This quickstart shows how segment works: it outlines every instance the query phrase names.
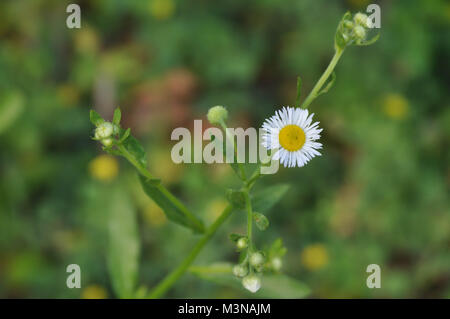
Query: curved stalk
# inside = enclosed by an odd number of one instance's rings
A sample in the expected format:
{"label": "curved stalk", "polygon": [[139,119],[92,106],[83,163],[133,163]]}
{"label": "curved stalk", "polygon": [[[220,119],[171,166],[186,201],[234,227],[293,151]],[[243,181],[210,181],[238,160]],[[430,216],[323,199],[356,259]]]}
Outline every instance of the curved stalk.
{"label": "curved stalk", "polygon": [[301,108],[306,109],[318,95],[319,93],[326,81],[332,73],[344,51],[344,49],[336,48],[335,54],[334,55],[328,66],[318,81],[301,106]]}

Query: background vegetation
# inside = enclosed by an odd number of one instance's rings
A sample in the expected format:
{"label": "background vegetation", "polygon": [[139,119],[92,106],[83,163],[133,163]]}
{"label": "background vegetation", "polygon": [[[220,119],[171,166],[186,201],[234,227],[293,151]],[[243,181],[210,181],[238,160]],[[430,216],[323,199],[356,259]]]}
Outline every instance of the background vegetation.
{"label": "background vegetation", "polygon": [[[238,183],[227,165],[172,164],[170,133],[176,126],[192,127],[193,119],[204,118],[208,108],[219,103],[228,107],[231,117],[230,126],[257,127],[280,106],[294,104],[297,74],[302,76],[305,93],[311,89],[333,54],[333,36],[338,22],[346,10],[365,11],[368,0],[327,1],[323,0],[227,0],[77,1],[82,9],[82,28],[70,30],[65,25],[67,1],[12,1],[0,2],[0,297],[85,298],[116,297],[109,273],[107,254],[111,229],[108,225],[108,214],[119,209],[136,215],[141,247],[138,283],[151,287],[179,261],[196,240],[191,232],[167,221],[161,210],[143,194],[134,170],[126,161],[107,156],[91,138],[94,129],[89,122],[89,108],[94,107],[102,116],[111,119],[114,107],[121,106],[124,124],[146,145],[150,171],[184,200],[207,224],[211,223],[226,203],[222,190]],[[312,297],[450,297],[450,205],[449,201],[450,71],[450,5],[445,1],[376,1],[382,8],[381,38],[373,47],[350,47],[338,65],[336,85],[310,107],[323,127],[323,155],[301,169],[282,169],[275,175],[265,177],[261,184],[288,183],[292,185],[286,195],[268,214],[271,224],[264,234],[256,233],[258,243],[268,243],[281,236],[287,249],[282,271],[310,286]],[[200,265],[220,261],[236,262],[236,251],[227,237],[230,232],[244,232],[245,214],[235,214],[195,262]],[[172,297],[248,297],[243,290],[211,283],[188,273],[167,296]],[[367,289],[365,267],[374,262],[382,268],[382,289]],[[66,265],[78,263],[82,270],[82,289],[66,288]]]}

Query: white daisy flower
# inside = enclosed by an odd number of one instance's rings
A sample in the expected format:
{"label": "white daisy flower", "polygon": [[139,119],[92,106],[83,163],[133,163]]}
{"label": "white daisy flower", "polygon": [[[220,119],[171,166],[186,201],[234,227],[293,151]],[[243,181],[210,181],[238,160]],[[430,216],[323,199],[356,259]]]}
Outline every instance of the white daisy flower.
{"label": "white daisy flower", "polygon": [[322,148],[322,144],[314,141],[319,140],[322,129],[318,128],[319,121],[312,124],[312,118],[314,114],[309,114],[308,110],[299,108],[288,107],[284,107],[276,112],[275,115],[266,120],[262,127],[264,133],[262,137],[262,145],[267,149],[276,151],[272,159],[278,160],[286,167],[301,167],[314,157],[322,155],[316,150]]}

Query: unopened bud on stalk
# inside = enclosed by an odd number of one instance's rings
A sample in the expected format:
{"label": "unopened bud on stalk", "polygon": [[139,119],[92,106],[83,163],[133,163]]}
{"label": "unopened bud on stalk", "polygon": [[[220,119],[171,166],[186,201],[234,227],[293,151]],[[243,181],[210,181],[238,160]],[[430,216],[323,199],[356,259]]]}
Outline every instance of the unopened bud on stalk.
{"label": "unopened bud on stalk", "polygon": [[102,139],[101,141],[104,146],[107,147],[111,146],[113,143],[113,139],[111,138],[104,138],[106,139]]}
{"label": "unopened bud on stalk", "polygon": [[272,268],[276,271],[279,271],[280,270],[282,266],[282,262],[280,258],[278,257],[276,257],[272,259],[271,264]]}
{"label": "unopened bud on stalk", "polygon": [[95,131],[95,137],[99,139],[104,139],[108,138],[113,134],[114,128],[112,123],[108,122],[104,122],[97,127]]}
{"label": "unopened bud on stalk", "polygon": [[248,268],[242,265],[235,265],[232,270],[234,275],[238,277],[242,277],[246,276],[248,272]]}
{"label": "unopened bud on stalk", "polygon": [[264,258],[262,254],[258,252],[254,253],[250,256],[250,264],[255,267],[261,266],[264,261]]}
{"label": "unopened bud on stalk", "polygon": [[344,22],[344,26],[349,29],[352,29],[354,27],[354,23],[352,21],[348,21],[348,20]]}
{"label": "unopened bud on stalk", "polygon": [[241,237],[236,243],[237,248],[240,250],[247,248],[248,244],[248,239],[245,237]]}
{"label": "unopened bud on stalk", "polygon": [[222,123],[221,122],[226,120],[228,116],[228,112],[225,107],[221,106],[215,106],[211,108],[210,108],[207,114],[208,121],[212,124],[216,124],[215,125]]}
{"label": "unopened bud on stalk", "polygon": [[242,281],[243,286],[248,290],[253,293],[257,292],[260,288],[261,287],[261,283],[260,278],[254,275],[249,275],[245,277],[244,277]]}
{"label": "unopened bud on stalk", "polygon": [[361,40],[363,40],[364,39],[366,35],[366,31],[365,30],[362,26],[358,25],[354,27],[354,32],[356,39]]}
{"label": "unopened bud on stalk", "polygon": [[369,20],[367,15],[362,13],[357,13],[354,15],[354,19],[355,23],[365,28],[369,27]]}

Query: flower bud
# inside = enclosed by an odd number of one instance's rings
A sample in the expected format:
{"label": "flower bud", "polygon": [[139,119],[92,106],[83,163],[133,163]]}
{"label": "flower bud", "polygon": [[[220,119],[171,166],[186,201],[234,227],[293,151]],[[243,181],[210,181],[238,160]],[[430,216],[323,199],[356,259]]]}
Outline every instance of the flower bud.
{"label": "flower bud", "polygon": [[111,138],[104,138],[106,139],[102,139],[101,141],[104,146],[107,147],[111,146],[113,143],[113,139]]}
{"label": "flower bud", "polygon": [[355,25],[354,32],[355,36],[358,40],[362,40],[364,39],[366,35],[366,31],[365,30],[362,26],[358,25],[356,27]]}
{"label": "flower bud", "polygon": [[355,23],[361,26],[366,28],[370,26],[369,25],[368,16],[365,14],[361,13],[357,13],[354,15],[354,19]]}
{"label": "flower bud", "polygon": [[242,265],[235,265],[232,270],[234,275],[238,277],[242,277],[246,276],[248,272],[248,268]]}
{"label": "flower bud", "polygon": [[99,139],[105,139],[110,137],[113,133],[114,128],[113,127],[112,123],[108,122],[104,122],[97,127],[95,131],[95,137]]}
{"label": "flower bud", "polygon": [[260,288],[261,287],[261,283],[260,278],[254,275],[249,275],[245,277],[244,277],[242,281],[243,286],[248,290],[253,293],[257,292]]}
{"label": "flower bud", "polygon": [[354,25],[355,24],[351,21],[348,21],[348,20],[344,22],[344,26],[348,29],[353,29]]}
{"label": "flower bud", "polygon": [[228,112],[225,107],[221,106],[215,106],[211,108],[210,108],[207,114],[207,117],[210,123],[213,124],[220,124],[221,122],[226,120],[228,116]]}
{"label": "flower bud", "polygon": [[272,259],[271,264],[272,267],[275,271],[279,271],[281,269],[282,265],[282,260],[278,257],[276,257]]}
{"label": "flower bud", "polygon": [[256,267],[261,266],[264,261],[264,258],[262,254],[258,252],[254,253],[250,256],[250,260],[249,261],[252,266]]}
{"label": "flower bud", "polygon": [[236,243],[237,248],[240,250],[247,248],[248,244],[248,239],[245,237],[241,237]]}

